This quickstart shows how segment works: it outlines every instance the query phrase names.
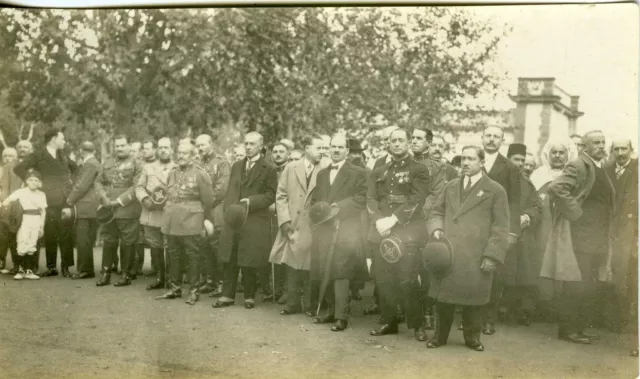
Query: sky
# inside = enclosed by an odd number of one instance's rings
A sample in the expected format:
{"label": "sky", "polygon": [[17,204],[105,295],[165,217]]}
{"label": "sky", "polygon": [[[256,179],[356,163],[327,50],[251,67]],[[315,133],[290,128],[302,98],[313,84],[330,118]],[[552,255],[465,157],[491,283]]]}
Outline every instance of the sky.
{"label": "sky", "polygon": [[508,98],[507,93],[516,94],[518,77],[555,77],[557,85],[570,94],[580,96],[580,110],[585,113],[578,121],[578,133],[600,128],[608,136],[620,135],[629,137],[637,141],[638,119],[639,12],[637,4],[601,4],[597,5],[558,5],[474,7],[470,9],[480,18],[486,18],[497,25],[507,23],[514,29],[503,39],[495,64],[507,73],[502,83],[503,92],[493,103],[497,108],[508,109],[516,105]]}

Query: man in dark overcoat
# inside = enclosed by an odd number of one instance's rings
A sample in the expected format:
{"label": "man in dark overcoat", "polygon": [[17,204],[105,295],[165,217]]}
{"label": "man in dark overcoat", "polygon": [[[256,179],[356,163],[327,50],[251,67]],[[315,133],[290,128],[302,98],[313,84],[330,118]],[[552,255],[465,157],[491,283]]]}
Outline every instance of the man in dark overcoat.
{"label": "man in dark overcoat", "polygon": [[232,305],[235,301],[237,281],[239,271],[242,267],[242,278],[244,285],[245,308],[252,309],[255,305],[255,294],[257,290],[257,270],[267,265],[271,244],[270,228],[271,216],[269,206],[274,203],[277,184],[277,175],[274,167],[267,163],[262,153],[263,141],[262,135],[256,132],[249,132],[244,139],[244,143],[247,156],[243,159],[234,163],[231,168],[228,189],[223,201],[225,210],[230,206],[242,202],[248,202],[248,216],[242,228],[235,230],[228,225],[224,225],[221,235],[219,249],[219,262],[223,262],[223,294],[212,306],[216,308]]}
{"label": "man in dark overcoat", "polygon": [[[509,204],[510,222],[511,222],[508,236],[509,248],[513,248],[517,242],[520,235],[520,217],[521,213],[520,209],[521,189],[520,179],[522,175],[518,169],[511,161],[501,154],[499,150],[504,140],[504,130],[497,126],[489,126],[484,131],[482,137],[483,149],[485,154],[484,169],[490,178],[502,186],[506,192]],[[504,284],[503,271],[503,267],[499,267],[493,276],[492,294],[490,302],[486,304],[485,311],[483,333],[489,335],[495,334],[495,324],[497,320]]]}
{"label": "man in dark overcoat", "polygon": [[42,190],[46,195],[48,205],[46,214],[44,232],[44,239],[46,255],[47,270],[39,274],[39,276],[54,276],[59,274],[56,268],[57,252],[60,247],[61,263],[61,271],[63,276],[70,277],[69,267],[74,265],[72,228],[72,219],[62,219],[62,209],[67,207],[65,202],[72,188],[72,174],[77,170],[77,165],[62,152],[66,143],[64,135],[59,129],[50,129],[45,132],[44,139],[46,144],[45,148],[25,157],[23,161],[17,164],[14,169],[14,173],[24,181],[29,169],[34,169],[42,174]]}
{"label": "man in dark overcoat", "polygon": [[483,351],[484,347],[480,341],[482,322],[482,308],[490,299],[493,271],[503,261],[507,246],[507,236],[509,225],[509,216],[506,192],[498,183],[490,179],[483,171],[484,152],[478,147],[468,146],[462,149],[462,164],[463,176],[453,180],[446,185],[431,212],[428,222],[428,232],[436,241],[446,236],[452,245],[453,256],[450,269],[444,276],[430,275],[431,280],[429,294],[436,302],[437,321],[435,335],[426,345],[430,348],[436,348],[447,343],[448,338],[456,306],[462,307],[463,331],[466,346],[473,350]]}
{"label": "man in dark overcoat", "polygon": [[605,137],[601,131],[590,131],[583,137],[584,149],[579,158],[567,164],[560,176],[553,180],[549,186],[549,193],[555,204],[554,222],[549,242],[547,246],[540,275],[563,282],[559,313],[560,322],[558,334],[558,338],[573,343],[588,344],[599,338],[599,334],[590,332],[586,329],[593,324],[594,309],[596,309],[596,282],[610,282],[612,249],[612,225],[614,209],[615,190],[611,181],[602,166],[605,155]]}
{"label": "man in dark overcoat", "polygon": [[415,338],[420,341],[426,340],[424,329],[424,316],[421,298],[421,291],[418,277],[420,265],[418,250],[427,240],[424,232],[425,222],[424,215],[422,211],[429,187],[429,173],[425,166],[414,161],[409,153],[409,133],[403,129],[397,129],[390,133],[389,148],[392,157],[392,161],[372,171],[368,181],[367,206],[373,224],[369,234],[369,241],[380,245],[383,239],[389,237],[403,243],[402,256],[399,260],[387,260],[383,258],[378,247],[377,254],[373,269],[380,301],[383,325],[378,329],[372,330],[370,334],[376,336],[398,333],[398,321],[397,306],[404,303],[408,328],[413,329]]}
{"label": "man in dark overcoat", "polygon": [[537,228],[540,218],[541,206],[535,186],[524,174],[524,167],[527,155],[526,145],[515,143],[509,146],[507,157],[523,173],[520,181],[521,189],[520,207],[521,211],[520,219],[521,233],[517,244],[508,250],[504,263],[504,290],[502,302],[507,312],[507,321],[529,326],[534,315],[537,296],[537,280],[539,273],[539,266],[536,259],[537,251],[536,244]]}
{"label": "man in dark overcoat", "polygon": [[[343,135],[335,135],[330,141],[330,156],[332,163],[326,168],[320,170],[318,174],[316,188],[312,195],[312,204],[322,201],[336,205],[339,210],[337,217],[339,224],[339,229],[334,231],[333,223],[322,224],[318,226],[313,236],[311,260],[311,281],[322,281],[325,271],[330,264],[329,273],[330,282],[326,294],[326,298],[329,305],[327,314],[314,319],[314,323],[335,323],[332,327],[331,331],[343,331],[348,325],[350,284],[351,280],[363,280],[355,276],[363,271],[362,266],[366,264],[364,258],[360,235],[361,211],[365,209],[367,188],[366,183],[366,170],[353,164],[346,159],[349,152],[347,145],[347,138]],[[331,247],[334,232],[338,234],[334,248],[332,261],[327,263],[327,255]]]}
{"label": "man in dark overcoat", "polygon": [[[97,231],[96,211],[99,203],[99,199],[94,187],[94,183],[101,170],[101,165],[94,155],[95,151],[94,143],[88,141],[84,141],[81,147],[80,157],[83,163],[79,169],[71,192],[67,198],[66,203],[69,207],[75,209],[75,223],[77,258],[78,262],[77,273],[72,276],[73,279],[95,278],[93,252]],[[66,218],[72,217],[72,212],[71,208],[66,208],[62,211]]]}
{"label": "man in dark overcoat", "polygon": [[612,279],[616,293],[616,300],[614,310],[614,329],[623,329],[623,326],[630,326],[633,332],[635,340],[631,355],[638,356],[637,311],[638,285],[638,160],[630,157],[633,149],[630,139],[614,139],[611,147],[613,159],[605,165],[605,170],[613,184],[615,189],[615,205],[613,225],[613,236]]}

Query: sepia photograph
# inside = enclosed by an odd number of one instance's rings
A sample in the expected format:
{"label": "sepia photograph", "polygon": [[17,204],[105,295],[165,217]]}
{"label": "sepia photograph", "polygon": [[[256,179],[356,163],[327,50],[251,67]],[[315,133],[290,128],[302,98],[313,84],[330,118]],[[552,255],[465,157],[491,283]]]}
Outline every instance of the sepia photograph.
{"label": "sepia photograph", "polygon": [[274,6],[150,4],[60,4],[0,7],[0,378],[367,378],[638,378],[638,85],[640,14],[637,3],[538,5],[312,5]]}

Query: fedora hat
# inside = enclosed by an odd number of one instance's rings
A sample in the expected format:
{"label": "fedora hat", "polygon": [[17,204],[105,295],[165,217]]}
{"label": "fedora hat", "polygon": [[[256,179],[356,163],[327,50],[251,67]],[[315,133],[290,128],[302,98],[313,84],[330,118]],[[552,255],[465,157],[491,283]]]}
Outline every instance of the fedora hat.
{"label": "fedora hat", "polygon": [[107,224],[110,222],[114,219],[115,213],[112,207],[106,207],[101,205],[97,208],[96,213],[96,219],[98,223],[102,225]]}
{"label": "fedora hat", "polygon": [[443,277],[448,274],[453,264],[453,249],[450,242],[447,238],[443,237],[438,240],[432,240],[423,248],[422,253],[423,261],[429,272],[433,273],[437,277]]}
{"label": "fedora hat", "polygon": [[240,228],[245,224],[248,214],[249,209],[247,204],[243,202],[243,203],[234,204],[229,206],[224,212],[224,220],[227,225],[236,230]]}
{"label": "fedora hat", "polygon": [[339,209],[336,205],[332,205],[324,201],[320,201],[312,206],[309,211],[309,215],[312,225],[318,225],[323,223],[333,218],[339,213]]}

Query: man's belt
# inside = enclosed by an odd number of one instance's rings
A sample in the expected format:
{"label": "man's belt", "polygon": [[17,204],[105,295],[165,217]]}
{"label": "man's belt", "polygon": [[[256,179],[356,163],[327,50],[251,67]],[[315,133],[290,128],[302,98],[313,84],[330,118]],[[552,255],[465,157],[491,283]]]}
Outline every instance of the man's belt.
{"label": "man's belt", "polygon": [[41,211],[36,209],[26,209],[28,210],[23,210],[23,215],[41,215]]}
{"label": "man's belt", "polygon": [[202,202],[199,200],[194,200],[178,199],[170,198],[167,202],[167,204],[172,203],[170,204],[190,205],[198,205],[202,206]]}
{"label": "man's belt", "polygon": [[388,195],[387,200],[388,203],[390,204],[405,203],[408,201],[406,196],[402,195]]}

